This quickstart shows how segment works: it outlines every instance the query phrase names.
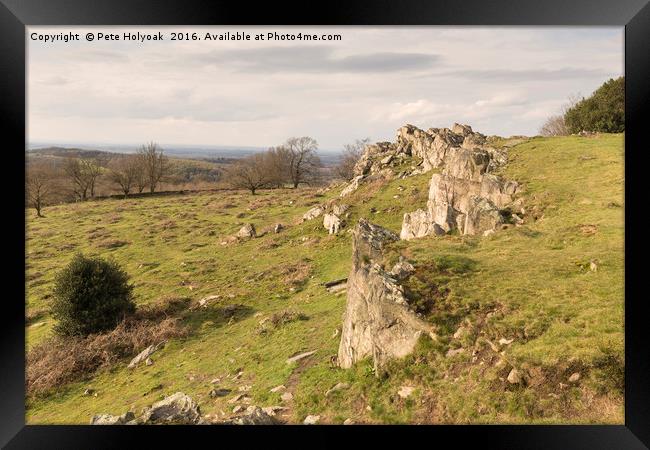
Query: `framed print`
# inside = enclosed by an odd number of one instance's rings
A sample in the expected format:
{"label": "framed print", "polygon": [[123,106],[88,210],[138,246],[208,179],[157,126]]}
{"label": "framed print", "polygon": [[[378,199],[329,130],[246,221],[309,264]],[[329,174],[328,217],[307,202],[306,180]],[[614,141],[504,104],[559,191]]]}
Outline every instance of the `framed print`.
{"label": "framed print", "polygon": [[348,2],[344,5],[250,5],[221,2],[24,1],[2,0],[3,118],[8,127],[5,164],[8,187],[24,186],[24,197],[6,190],[8,260],[24,258],[24,265],[7,263],[5,308],[2,444],[9,448],[111,448],[129,445],[135,436],[170,445],[192,438],[274,439],[277,433],[301,433],[300,441],[333,445],[350,435],[384,441],[414,433],[419,439],[493,448],[648,448],[648,351],[639,264],[629,262],[642,252],[639,209],[645,140],[650,8],[644,0],[617,2]]}

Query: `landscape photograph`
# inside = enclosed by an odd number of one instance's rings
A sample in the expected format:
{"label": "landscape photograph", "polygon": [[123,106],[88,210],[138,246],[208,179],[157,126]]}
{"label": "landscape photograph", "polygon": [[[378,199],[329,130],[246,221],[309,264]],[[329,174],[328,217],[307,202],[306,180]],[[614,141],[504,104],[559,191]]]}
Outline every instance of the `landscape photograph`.
{"label": "landscape photograph", "polygon": [[28,26],[26,30],[25,267],[25,418],[27,425],[274,425],[624,424],[625,355],[624,300],[624,148],[625,118],[624,29],[620,27],[265,26],[125,27]]}

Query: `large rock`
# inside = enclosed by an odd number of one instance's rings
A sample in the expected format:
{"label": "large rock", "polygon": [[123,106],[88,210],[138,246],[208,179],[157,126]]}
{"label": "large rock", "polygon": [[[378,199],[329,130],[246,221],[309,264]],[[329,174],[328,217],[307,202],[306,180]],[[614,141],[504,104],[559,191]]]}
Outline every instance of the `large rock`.
{"label": "large rock", "polygon": [[197,404],[187,395],[181,392],[178,392],[154,404],[145,410],[142,416],[143,423],[163,423],[186,424],[197,424],[201,418],[200,410]]}
{"label": "large rock", "polygon": [[324,208],[319,205],[312,208],[305,213],[302,218],[303,221],[307,221],[311,220],[320,216],[324,213]]}
{"label": "large rock", "polygon": [[352,266],[348,280],[347,302],[338,354],[338,364],[344,368],[349,368],[356,362],[368,356],[372,356],[376,370],[389,359],[402,357],[410,354],[422,333],[435,337],[433,327],[417,316],[409,307],[402,288],[391,275],[379,265],[385,245],[399,239],[394,233],[361,219],[353,232],[353,249]]}
{"label": "large rock", "polygon": [[275,418],[262,408],[255,406],[249,406],[246,410],[244,414],[239,417],[234,419],[232,423],[239,425],[273,425],[279,423]]}

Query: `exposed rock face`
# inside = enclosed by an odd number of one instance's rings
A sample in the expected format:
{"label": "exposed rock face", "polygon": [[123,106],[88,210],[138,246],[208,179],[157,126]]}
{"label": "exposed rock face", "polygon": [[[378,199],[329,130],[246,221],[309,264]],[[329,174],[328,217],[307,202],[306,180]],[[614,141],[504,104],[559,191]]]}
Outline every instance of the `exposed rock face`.
{"label": "exposed rock face", "polygon": [[504,152],[485,146],[485,137],[479,133],[474,133],[469,126],[455,124],[451,130],[436,130],[436,136],[431,142],[421,130],[414,129],[409,126],[400,129],[404,135],[402,142],[408,142],[412,152],[421,156],[425,167],[442,167],[442,173],[437,173],[432,176],[430,184],[429,197],[426,210],[417,210],[405,215],[400,235],[402,239],[411,239],[429,235],[440,235],[457,228],[461,234],[479,234],[495,228],[504,222],[503,209],[512,202],[518,187],[517,183],[501,179],[490,172],[506,162],[506,156]]}
{"label": "exposed rock face", "polygon": [[353,248],[352,267],[348,280],[347,302],[338,354],[338,364],[344,368],[349,368],[356,362],[368,356],[373,356],[375,368],[379,368],[387,359],[403,357],[411,352],[423,332],[433,337],[433,327],[418,317],[409,307],[402,289],[393,276],[385,271],[377,262],[381,259],[383,249],[386,243],[399,240],[394,233],[361,219],[353,231]]}

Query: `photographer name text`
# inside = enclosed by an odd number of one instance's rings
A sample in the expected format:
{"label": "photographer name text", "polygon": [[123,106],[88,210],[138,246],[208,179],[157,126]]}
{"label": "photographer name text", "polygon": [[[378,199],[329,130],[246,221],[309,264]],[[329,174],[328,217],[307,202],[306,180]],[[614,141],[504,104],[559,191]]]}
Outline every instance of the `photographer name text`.
{"label": "photographer name text", "polygon": [[342,41],[341,34],[292,33],[265,32],[261,33],[233,32],[228,31],[219,33],[205,32],[159,32],[150,33],[134,32],[115,33],[99,32],[76,33],[72,32],[51,34],[34,32],[29,35],[31,40],[51,44],[81,41],[121,41],[138,43],[168,41],[210,41],[214,42],[235,41]]}

